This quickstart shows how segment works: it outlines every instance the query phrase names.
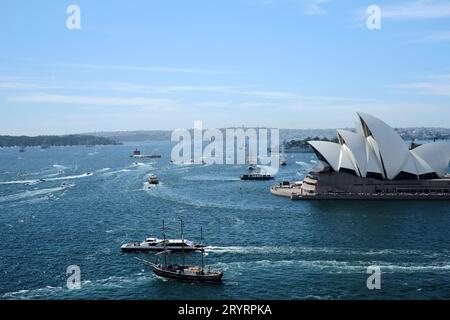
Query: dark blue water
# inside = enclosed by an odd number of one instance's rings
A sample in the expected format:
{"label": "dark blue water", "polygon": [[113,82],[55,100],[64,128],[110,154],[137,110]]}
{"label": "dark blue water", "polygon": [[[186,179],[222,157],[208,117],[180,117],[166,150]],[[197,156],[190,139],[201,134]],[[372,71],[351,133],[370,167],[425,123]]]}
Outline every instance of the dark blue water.
{"label": "dark blue water", "polygon": [[[134,165],[129,155],[133,146],[77,147],[52,148],[45,150],[30,147],[24,154],[15,149],[0,149],[0,299],[385,299],[410,298],[450,299],[450,207],[448,202],[390,201],[295,202],[270,195],[269,188],[274,182],[243,182],[237,177],[246,170],[244,166],[169,165],[170,144],[161,142],[140,146],[144,152],[160,152],[164,157],[151,163]],[[198,241],[201,225],[208,245],[207,265],[224,270],[223,285],[209,285],[182,283],[159,279],[131,254],[122,254],[119,247],[122,243],[161,235],[161,225],[163,218],[169,227],[168,236],[179,237],[180,217],[185,221],[187,238]],[[276,180],[299,180],[313,165],[313,154],[298,154],[288,157],[289,165],[280,170]],[[81,269],[82,287],[78,290],[66,289],[66,267],[77,264]],[[381,290],[368,291],[366,270],[369,265],[381,266]],[[150,173],[157,174],[162,183],[149,191],[144,183]],[[24,181],[45,178],[46,182],[26,186]],[[60,188],[63,181],[71,184],[70,188]],[[151,255],[139,255],[152,260]],[[197,262],[198,256],[190,256]]]}

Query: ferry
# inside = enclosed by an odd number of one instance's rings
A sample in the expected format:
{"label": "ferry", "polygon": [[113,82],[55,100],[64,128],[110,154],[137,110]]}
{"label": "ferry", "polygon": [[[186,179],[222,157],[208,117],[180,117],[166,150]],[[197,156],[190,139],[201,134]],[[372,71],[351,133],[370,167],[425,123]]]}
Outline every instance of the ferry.
{"label": "ferry", "polygon": [[202,250],[205,246],[185,239],[166,239],[166,240],[150,237],[141,242],[134,242],[123,244],[121,247],[122,251],[127,252],[159,252],[164,251],[164,247],[172,251],[191,251]]}
{"label": "ferry", "polygon": [[271,180],[275,177],[268,173],[247,173],[249,174],[245,174],[241,175],[240,179],[243,180]]}
{"label": "ferry", "polygon": [[161,158],[161,155],[145,155],[141,154],[141,151],[137,149],[135,149],[131,155],[130,156],[130,157],[135,158],[144,159],[148,159]]}
{"label": "ferry", "polygon": [[148,179],[148,183],[151,185],[154,185],[159,184],[159,180],[157,176],[152,174],[153,175],[150,175]]}

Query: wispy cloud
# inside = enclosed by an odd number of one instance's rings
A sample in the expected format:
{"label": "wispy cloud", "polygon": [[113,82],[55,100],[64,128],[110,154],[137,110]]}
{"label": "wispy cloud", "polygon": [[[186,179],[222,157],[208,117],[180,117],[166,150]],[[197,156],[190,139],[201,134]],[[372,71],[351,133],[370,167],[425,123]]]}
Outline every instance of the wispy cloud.
{"label": "wispy cloud", "polygon": [[[328,13],[326,9],[322,6],[326,3],[333,1],[331,0],[285,0],[285,3],[293,3],[301,8],[304,14],[309,15],[323,15]],[[272,5],[280,2],[283,0],[258,0],[258,2],[264,5]]]}
{"label": "wispy cloud", "polygon": [[439,32],[428,33],[430,34],[421,35],[417,36],[416,39],[411,40],[406,43],[438,43],[449,42],[450,40],[450,31],[437,31]]}
{"label": "wispy cloud", "polygon": [[439,75],[434,75],[427,77],[426,81],[396,84],[388,87],[392,89],[401,90],[412,93],[417,94],[435,96],[450,97],[450,74],[441,74]]}
{"label": "wispy cloud", "polygon": [[229,75],[236,74],[239,73],[234,71],[216,70],[212,70],[192,68],[163,67],[155,66],[141,66],[119,65],[112,65],[90,64],[74,64],[68,66],[86,69],[99,70],[106,70],[129,71],[154,72],[167,73],[197,74],[222,75]]}
{"label": "wispy cloud", "polygon": [[408,20],[429,19],[450,17],[450,2],[446,1],[422,0],[417,1],[407,2],[402,4],[385,7],[382,7],[382,18],[394,19],[403,20]]}
{"label": "wispy cloud", "polygon": [[97,105],[120,106],[158,107],[172,107],[176,105],[176,102],[168,99],[161,99],[143,98],[139,97],[135,98],[111,97],[95,96],[58,95],[52,94],[31,94],[29,95],[19,95],[6,97],[8,101],[30,103],[44,103],[61,104],[84,105]]}
{"label": "wispy cloud", "polygon": [[[392,5],[380,6],[382,19],[401,20],[414,20],[437,19],[447,18],[450,17],[450,1],[434,0],[415,0]],[[367,19],[366,8],[359,10],[357,17],[357,21],[362,21]]]}
{"label": "wispy cloud", "polygon": [[310,15],[322,15],[327,13],[327,12],[323,7],[322,5],[326,3],[332,1],[330,0],[310,0],[306,1],[302,1],[306,3],[304,4],[305,8],[305,14]]}
{"label": "wispy cloud", "polygon": [[402,89],[411,91],[411,92],[425,95],[440,96],[445,96],[450,97],[450,83],[446,84],[441,84],[429,82],[418,82],[414,83],[409,83],[394,85],[389,87],[396,89]]}
{"label": "wispy cloud", "polygon": [[39,84],[33,83],[13,82],[0,82],[0,89],[14,89],[12,90],[20,89],[18,90],[25,89],[40,89],[47,88],[46,86]]}
{"label": "wispy cloud", "polygon": [[113,85],[114,90],[128,92],[147,94],[177,94],[185,92],[197,92],[221,94],[240,95],[245,95],[272,98],[287,98],[295,96],[295,94],[288,92],[264,90],[260,87],[256,86],[187,86],[149,86],[136,84],[125,83],[121,84]]}

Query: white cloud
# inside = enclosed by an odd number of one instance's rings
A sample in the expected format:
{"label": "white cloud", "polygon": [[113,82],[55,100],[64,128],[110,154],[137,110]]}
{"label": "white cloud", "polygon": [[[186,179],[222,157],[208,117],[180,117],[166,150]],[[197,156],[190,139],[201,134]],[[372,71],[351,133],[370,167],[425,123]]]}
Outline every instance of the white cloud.
{"label": "white cloud", "polygon": [[98,105],[121,106],[159,107],[172,107],[176,105],[174,101],[166,99],[159,99],[143,98],[139,97],[135,98],[108,97],[96,96],[80,96],[66,95],[44,94],[31,94],[29,95],[9,96],[6,100],[13,102],[36,103],[68,104],[79,105]]}
{"label": "white cloud", "polygon": [[443,96],[450,97],[450,83],[444,83],[422,82],[418,82],[414,83],[408,83],[393,85],[389,87],[396,89],[401,89],[413,92],[419,94],[437,96]]}
{"label": "white cloud", "polygon": [[38,84],[32,83],[12,82],[0,82],[0,89],[41,89],[46,88],[48,87]]}
{"label": "white cloud", "polygon": [[384,7],[381,7],[382,18],[396,19],[401,20],[411,20],[426,19],[443,18],[450,17],[450,2],[446,1],[422,0],[406,2],[402,4]]}
{"label": "white cloud", "polygon": [[[429,19],[441,19],[450,17],[450,1],[434,0],[416,0],[414,1],[405,2],[393,5],[379,5],[381,9],[381,18],[390,20],[401,21],[426,20]],[[366,12],[366,8],[363,8],[358,11],[356,21],[361,22],[366,21],[368,17]]]}
{"label": "white cloud", "polygon": [[[301,7],[302,10],[304,14],[309,15],[322,15],[327,14],[327,12],[323,7],[324,4],[333,1],[331,0],[285,0],[285,3],[293,3]],[[282,1],[282,0],[259,0],[257,1],[263,5],[273,5]]]}
{"label": "white cloud", "polygon": [[389,88],[398,90],[402,90],[416,94],[446,97],[450,97],[450,74],[436,74],[425,77],[425,81],[419,81],[407,83],[402,83],[389,86]]}
{"label": "white cloud", "polygon": [[450,31],[438,31],[440,32],[436,32],[424,35],[419,36],[416,40],[412,40],[408,42],[410,43],[434,43],[449,42],[450,40]]}
{"label": "white cloud", "polygon": [[110,65],[88,64],[74,64],[69,66],[78,68],[98,70],[106,70],[129,71],[157,72],[166,73],[174,73],[197,74],[222,75],[229,75],[236,74],[238,73],[233,71],[215,70],[211,70],[191,68],[164,67],[150,66],[141,66],[119,65]]}
{"label": "white cloud", "polygon": [[305,13],[308,15],[319,15],[326,14],[327,12],[323,7],[322,5],[332,0],[309,0],[311,1],[306,1],[305,6]]}

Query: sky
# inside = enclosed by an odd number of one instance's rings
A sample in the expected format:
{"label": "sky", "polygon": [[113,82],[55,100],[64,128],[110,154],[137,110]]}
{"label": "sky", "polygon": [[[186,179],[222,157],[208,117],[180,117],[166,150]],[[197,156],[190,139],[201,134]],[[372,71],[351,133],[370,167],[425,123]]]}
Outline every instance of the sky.
{"label": "sky", "polygon": [[[0,5],[0,134],[22,135],[59,134],[106,131],[192,128],[195,120],[202,120],[204,127],[259,126],[278,128],[324,128],[353,127],[356,111],[371,113],[395,127],[419,126],[450,127],[450,0],[432,0],[367,1],[331,0],[156,0],[105,1],[1,0]],[[368,5],[378,5],[381,13],[381,30],[371,30],[366,27]],[[71,4],[80,7],[80,29],[67,29],[67,9]]]}

